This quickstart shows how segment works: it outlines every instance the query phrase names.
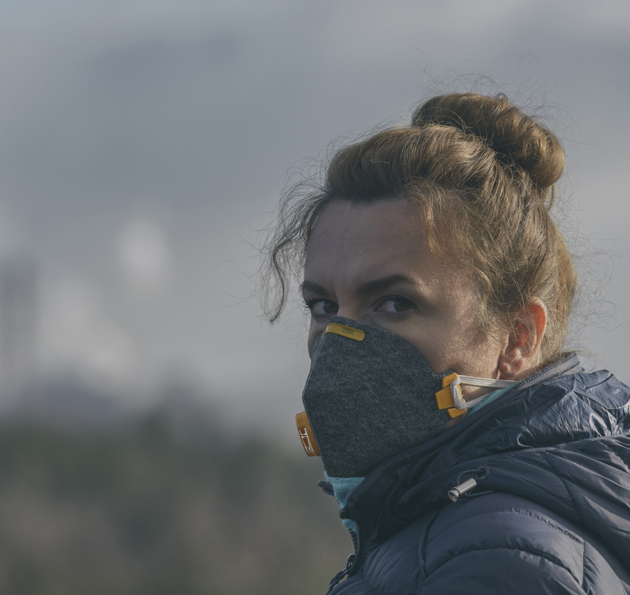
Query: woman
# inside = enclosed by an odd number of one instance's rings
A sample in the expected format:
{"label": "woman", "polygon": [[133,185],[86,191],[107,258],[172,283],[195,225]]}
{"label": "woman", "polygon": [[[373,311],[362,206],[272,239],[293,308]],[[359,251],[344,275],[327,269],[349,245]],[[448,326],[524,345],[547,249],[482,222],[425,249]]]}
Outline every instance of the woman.
{"label": "woman", "polygon": [[577,279],[566,245],[549,214],[555,184],[564,169],[564,152],[553,134],[510,104],[504,96],[488,97],[469,93],[438,96],[418,107],[409,126],[386,130],[334,154],[320,187],[294,188],[282,204],[279,226],[271,246],[270,263],[281,293],[269,316],[275,321],[286,302],[289,277],[296,265],[303,266],[302,294],[312,317],[308,343],[312,367],[303,394],[306,413],[297,416],[300,435],[308,454],[321,454],[327,478],[321,485],[340,502],[342,519],[353,536],[356,552],[329,586],[335,594],[557,593],[622,595],[630,590],[630,390],[607,371],[584,373],[575,354],[562,352]]}

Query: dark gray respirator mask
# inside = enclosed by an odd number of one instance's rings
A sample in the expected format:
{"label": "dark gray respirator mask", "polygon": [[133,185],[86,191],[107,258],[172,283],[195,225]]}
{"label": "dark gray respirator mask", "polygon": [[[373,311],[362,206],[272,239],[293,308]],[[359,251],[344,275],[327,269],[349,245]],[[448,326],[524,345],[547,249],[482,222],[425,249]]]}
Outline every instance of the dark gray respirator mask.
{"label": "dark gray respirator mask", "polygon": [[423,356],[413,345],[393,333],[339,316],[333,316],[313,345],[310,371],[303,393],[304,411],[296,416],[298,431],[306,453],[310,456],[321,456],[328,477],[363,477],[378,464],[409,448],[426,442],[446,429],[449,420],[463,414],[484,397],[466,402],[462,397],[460,383],[489,387],[507,387],[513,382],[460,376],[451,370],[436,374]]}

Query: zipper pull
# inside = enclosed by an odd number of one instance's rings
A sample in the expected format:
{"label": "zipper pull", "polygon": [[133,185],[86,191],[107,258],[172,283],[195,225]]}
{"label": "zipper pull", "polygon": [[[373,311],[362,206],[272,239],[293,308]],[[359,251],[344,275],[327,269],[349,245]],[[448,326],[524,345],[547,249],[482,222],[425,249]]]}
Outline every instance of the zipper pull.
{"label": "zipper pull", "polygon": [[477,482],[472,477],[464,482],[454,487],[448,492],[448,496],[451,501],[456,502],[461,499],[464,494],[477,486]]}
{"label": "zipper pull", "polygon": [[331,580],[328,585],[328,593],[349,573],[354,563],[356,555],[353,553],[348,556],[347,563],[344,569],[337,573]]}

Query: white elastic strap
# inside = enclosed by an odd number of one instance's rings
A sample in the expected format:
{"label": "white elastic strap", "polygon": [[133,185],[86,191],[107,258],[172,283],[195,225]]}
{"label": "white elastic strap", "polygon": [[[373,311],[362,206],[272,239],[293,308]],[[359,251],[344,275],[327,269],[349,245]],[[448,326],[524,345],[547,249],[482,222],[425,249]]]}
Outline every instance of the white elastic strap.
{"label": "white elastic strap", "polygon": [[472,385],[474,386],[485,387],[506,388],[510,386],[515,383],[515,381],[492,379],[481,378],[462,375],[463,376],[458,376],[461,384]]}
{"label": "white elastic strap", "polygon": [[470,401],[465,401],[465,409],[469,409],[473,407],[479,403],[484,399],[486,395],[482,396]]}
{"label": "white elastic strap", "polygon": [[461,410],[462,409],[466,409],[466,404],[463,398],[460,387],[460,377],[456,375],[456,378],[450,383],[450,387],[453,400],[456,408]]}
{"label": "white elastic strap", "polygon": [[455,407],[461,410],[466,410],[473,407],[484,399],[487,395],[468,401],[464,401],[460,388],[460,384],[470,385],[491,388],[506,388],[514,384],[515,381],[482,378],[466,376],[462,375],[455,378],[450,384],[451,392]]}

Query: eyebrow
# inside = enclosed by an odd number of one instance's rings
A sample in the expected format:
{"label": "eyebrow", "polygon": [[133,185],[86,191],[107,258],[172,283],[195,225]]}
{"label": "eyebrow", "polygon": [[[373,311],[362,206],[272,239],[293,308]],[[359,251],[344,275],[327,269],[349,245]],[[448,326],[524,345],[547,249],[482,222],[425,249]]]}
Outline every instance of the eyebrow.
{"label": "eyebrow", "polygon": [[[357,288],[357,293],[364,295],[386,289],[396,284],[401,283],[417,286],[417,282],[405,275],[401,274],[394,274],[385,277],[373,280],[360,284]],[[306,290],[317,294],[328,295],[328,291],[320,285],[310,281],[306,280],[299,286],[302,293]]]}
{"label": "eyebrow", "polygon": [[300,290],[303,294],[305,290],[317,294],[328,295],[327,290],[322,286],[316,283],[306,280],[300,284]]}
{"label": "eyebrow", "polygon": [[357,288],[357,292],[361,294],[367,294],[386,289],[396,284],[403,283],[416,286],[418,284],[408,276],[401,274],[395,274],[363,283]]}

